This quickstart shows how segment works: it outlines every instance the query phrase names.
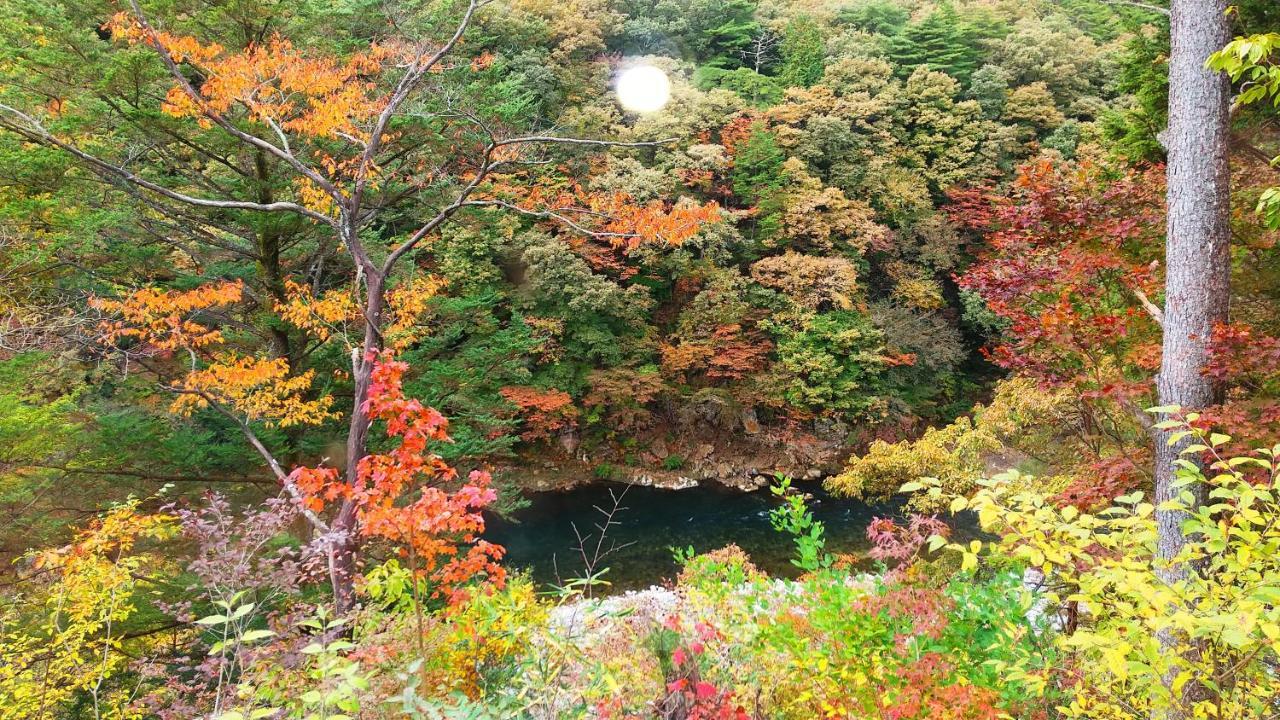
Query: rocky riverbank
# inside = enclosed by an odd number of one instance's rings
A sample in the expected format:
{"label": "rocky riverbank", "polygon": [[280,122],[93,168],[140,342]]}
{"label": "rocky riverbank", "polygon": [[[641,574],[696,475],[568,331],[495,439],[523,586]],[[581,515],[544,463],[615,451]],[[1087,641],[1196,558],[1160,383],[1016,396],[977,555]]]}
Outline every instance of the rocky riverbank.
{"label": "rocky riverbank", "polygon": [[655,443],[642,452],[621,452],[611,449],[574,453],[552,452],[526,456],[498,467],[499,473],[520,487],[535,492],[562,491],[598,481],[608,481],[632,485],[673,490],[683,490],[708,486],[719,486],[742,492],[754,492],[768,486],[779,475],[806,480],[820,480],[839,471],[847,452],[840,444],[831,443],[797,452],[793,449],[763,448],[740,444],[716,447],[710,443],[700,443],[686,448],[688,455],[678,454],[668,449],[667,443]]}

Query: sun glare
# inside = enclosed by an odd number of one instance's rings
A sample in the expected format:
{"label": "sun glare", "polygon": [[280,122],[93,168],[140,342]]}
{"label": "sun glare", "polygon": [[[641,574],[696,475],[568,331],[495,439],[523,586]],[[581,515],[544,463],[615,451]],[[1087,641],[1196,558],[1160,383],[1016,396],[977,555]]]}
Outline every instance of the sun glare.
{"label": "sun glare", "polygon": [[619,76],[616,85],[616,91],[620,104],[626,109],[634,112],[645,113],[657,111],[666,105],[670,98],[670,81],[663,71],[651,65],[642,65],[627,69]]}

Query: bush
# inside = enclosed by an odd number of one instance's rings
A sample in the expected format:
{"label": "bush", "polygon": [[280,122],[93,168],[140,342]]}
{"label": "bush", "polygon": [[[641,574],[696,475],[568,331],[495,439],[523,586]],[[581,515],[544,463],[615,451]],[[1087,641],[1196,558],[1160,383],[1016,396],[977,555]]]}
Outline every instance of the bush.
{"label": "bush", "polygon": [[[1179,420],[1159,424],[1196,438],[1177,462],[1178,487],[1206,486],[1209,504],[1191,507],[1189,492],[1161,505],[1164,511],[1184,513],[1185,547],[1173,558],[1163,558],[1158,548],[1157,509],[1140,491],[1115,498],[1114,504],[1096,513],[1080,513],[1074,506],[1056,507],[1045,493],[1013,472],[983,482],[973,498],[951,497],[952,507],[976,510],[984,530],[1000,535],[994,542],[949,546],[963,557],[962,568],[976,568],[984,544],[993,564],[1027,565],[1045,576],[1042,594],[1022,588],[1022,604],[1064,625],[1069,631],[1047,637],[1062,660],[1056,673],[1045,673],[1036,651],[1025,645],[992,668],[1040,694],[1069,687],[1062,715],[1073,718],[1175,716],[1182,717],[1263,717],[1275,714],[1280,682],[1275,670],[1280,658],[1280,514],[1278,445],[1234,458],[1220,454],[1230,437],[1193,428]],[[1187,682],[1204,683],[1209,689],[1198,702],[1175,698],[1165,683],[1170,677],[1178,687]],[[936,481],[922,482],[926,493],[944,500],[948,495]],[[1197,571],[1177,573],[1178,568],[1195,567]],[[1175,643],[1170,650],[1160,636]]]}
{"label": "bush", "polygon": [[747,554],[736,544],[730,544],[725,547],[702,554],[685,558],[682,568],[677,580],[678,586],[707,590],[715,588],[735,588],[747,582],[761,579],[765,577],[751,561]]}

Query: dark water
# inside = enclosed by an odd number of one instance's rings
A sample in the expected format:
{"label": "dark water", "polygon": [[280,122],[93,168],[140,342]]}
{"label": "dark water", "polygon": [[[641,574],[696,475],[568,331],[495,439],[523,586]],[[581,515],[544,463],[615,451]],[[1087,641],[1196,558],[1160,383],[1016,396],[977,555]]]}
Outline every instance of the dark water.
{"label": "dark water", "polygon": [[[516,513],[511,521],[491,517],[484,537],[507,548],[507,565],[529,569],[535,581],[542,585],[585,575],[573,526],[586,538],[589,553],[593,551],[604,516],[595,508],[612,509],[611,490],[622,499],[603,546],[619,548],[603,560],[612,592],[645,587],[673,578],[679,572],[670,548],[691,546],[700,553],[734,543],[747,552],[755,564],[773,576],[795,576],[798,572],[790,563],[794,546],[791,538],[772,529],[768,513],[779,503],[767,490],[747,494],[715,487],[702,487],[678,491],[607,484],[592,484],[568,491],[530,494],[531,506]],[[815,496],[810,506],[815,518],[825,524],[828,553],[860,553],[870,548],[864,531],[874,517],[902,517],[899,503],[873,504],[830,496],[816,483],[796,483],[796,487]]]}

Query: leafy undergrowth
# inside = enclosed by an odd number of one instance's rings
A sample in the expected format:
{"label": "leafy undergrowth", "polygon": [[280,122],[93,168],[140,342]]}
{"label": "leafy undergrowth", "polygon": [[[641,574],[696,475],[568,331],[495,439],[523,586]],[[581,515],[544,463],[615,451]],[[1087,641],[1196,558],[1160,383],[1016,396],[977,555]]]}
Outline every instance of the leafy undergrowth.
{"label": "leafy undergrowth", "polygon": [[423,643],[411,613],[394,611],[395,599],[384,594],[382,608],[365,610],[354,622],[346,653],[313,642],[310,652],[338,670],[334,678],[316,684],[306,662],[287,680],[274,661],[249,667],[240,684],[242,706],[232,713],[245,718],[267,708],[271,697],[300,697],[289,686],[308,687],[317,701],[327,695],[346,702],[345,713],[361,717],[572,718],[684,718],[692,720],[767,718],[960,718],[1035,717],[1043,698],[992,670],[996,663],[1034,654],[1036,634],[1027,632],[1027,608],[1020,604],[1017,575],[937,581],[928,572],[904,571],[874,577],[826,567],[795,581],[771,578],[756,570],[741,550],[733,546],[687,559],[681,577],[671,586],[598,599],[571,594],[553,598],[539,595],[528,580],[514,577],[504,588],[481,593],[428,620]]}
{"label": "leafy undergrowth", "polygon": [[[1061,504],[1032,478],[1013,473],[982,480],[972,496],[952,495],[940,479],[921,478],[902,487],[958,511],[974,511],[987,539],[954,544],[938,518],[876,519],[868,529],[879,574],[852,573],[850,559],[826,553],[824,529],[784,479],[775,489],[781,502],[770,515],[776,528],[794,543],[794,563],[805,572],[798,580],[771,579],[734,545],[701,555],[678,550],[682,571],[670,586],[598,598],[605,573],[599,568],[551,593],[540,593],[526,576],[477,575],[438,594],[436,575],[391,558],[362,572],[356,609],[345,617],[296,579],[320,571],[301,549],[271,543],[292,520],[288,503],[238,516],[221,500],[202,510],[143,515],[140,502],[121,505],[77,534],[74,544],[33,558],[43,601],[0,605],[0,718],[134,718],[236,720],[456,719],[773,720],[844,717],[852,720],[1139,719],[1180,706],[1165,677],[1214,690],[1191,706],[1188,718],[1271,718],[1277,712],[1280,622],[1279,444],[1242,456],[1223,455],[1232,438],[1195,428],[1196,415],[1164,406],[1160,426],[1194,438],[1177,464],[1180,487],[1200,487],[1212,501],[1193,510],[1182,496],[1155,505],[1135,491],[1091,512]],[[170,605],[146,588],[171,562],[155,550],[176,532],[198,544],[201,559],[189,566],[195,583]],[[1159,557],[1157,510],[1183,512],[1189,541],[1173,559]],[[1193,565],[1206,569],[1170,583],[1160,574],[1172,566]],[[175,621],[148,633],[158,611]]]}

